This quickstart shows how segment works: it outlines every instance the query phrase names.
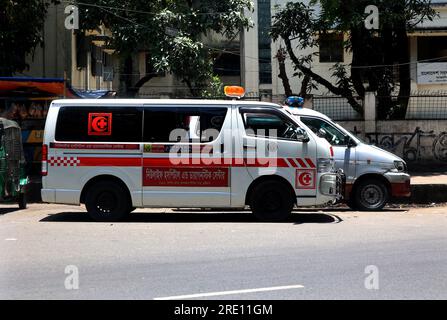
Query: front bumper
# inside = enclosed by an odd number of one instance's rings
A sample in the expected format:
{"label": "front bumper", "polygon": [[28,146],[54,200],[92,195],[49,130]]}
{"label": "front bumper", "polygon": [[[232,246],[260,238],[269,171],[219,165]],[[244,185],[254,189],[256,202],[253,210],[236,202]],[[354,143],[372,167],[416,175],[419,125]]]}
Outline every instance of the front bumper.
{"label": "front bumper", "polygon": [[328,173],[321,176],[320,181],[320,191],[322,195],[329,196],[334,196],[337,200],[341,199],[344,192],[344,188],[346,179],[343,170],[339,170],[334,173]]}
{"label": "front bumper", "polygon": [[390,183],[391,189],[391,197],[396,198],[403,198],[410,197],[411,195],[411,187],[410,182],[411,178],[409,174],[401,172],[397,173],[398,172],[388,172],[384,174],[384,176]]}

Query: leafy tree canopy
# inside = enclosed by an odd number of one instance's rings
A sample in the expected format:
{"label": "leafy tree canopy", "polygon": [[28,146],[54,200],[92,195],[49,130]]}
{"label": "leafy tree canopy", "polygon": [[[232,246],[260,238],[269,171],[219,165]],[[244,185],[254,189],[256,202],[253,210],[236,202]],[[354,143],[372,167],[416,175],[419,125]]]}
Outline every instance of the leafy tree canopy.
{"label": "leafy tree canopy", "polygon": [[0,76],[11,76],[16,72],[21,72],[25,70],[29,67],[26,62],[26,56],[33,53],[36,47],[43,43],[42,31],[48,7],[52,3],[56,3],[59,1],[53,0],[0,0]]}
{"label": "leafy tree canopy", "polygon": [[[202,88],[213,79],[213,50],[203,43],[203,38],[212,32],[218,33],[229,39],[234,38],[242,28],[250,28],[252,23],[244,14],[244,9],[252,9],[252,2],[248,0],[211,0],[205,1],[183,0],[84,0],[79,2],[81,26],[83,30],[94,29],[102,25],[112,33],[110,45],[114,47],[122,59],[127,61],[128,70],[123,73],[129,73],[130,56],[139,51],[146,51],[151,58],[152,68],[158,72],[171,72],[187,84],[192,95],[199,95]],[[129,77],[124,76],[127,87],[127,93],[131,95],[136,93],[141,86],[154,75],[145,75],[134,85]]]}
{"label": "leafy tree canopy", "polygon": [[[271,33],[274,40],[280,39],[284,41],[288,54],[294,65],[296,71],[296,75],[309,77],[315,82],[327,88],[331,93],[345,97],[357,112],[363,113],[363,106],[355,97],[363,98],[367,90],[377,92],[379,97],[379,118],[401,118],[405,116],[410,90],[410,61],[408,33],[419,23],[425,20],[432,20],[436,15],[429,0],[312,0],[309,5],[298,2],[289,2],[275,15]],[[310,55],[299,54],[304,49],[317,48],[323,35],[332,32],[341,33],[346,36],[344,44],[345,50],[351,52],[353,59],[350,65],[339,63],[334,66],[332,77],[336,80],[327,79],[312,70],[311,64],[318,51]],[[374,5],[379,8],[379,30],[370,30],[365,27],[365,20],[369,14],[364,12],[367,5]],[[395,66],[399,67],[399,78],[397,82],[394,76]],[[398,97],[397,101],[391,99],[391,95],[398,90]],[[315,10],[315,5],[319,5],[319,10]]]}

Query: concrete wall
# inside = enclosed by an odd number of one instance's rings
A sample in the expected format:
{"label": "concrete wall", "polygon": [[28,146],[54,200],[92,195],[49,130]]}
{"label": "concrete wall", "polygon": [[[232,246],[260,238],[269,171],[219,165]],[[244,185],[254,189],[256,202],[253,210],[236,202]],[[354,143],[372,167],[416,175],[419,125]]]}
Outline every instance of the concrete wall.
{"label": "concrete wall", "polygon": [[[29,65],[29,69],[20,74],[15,74],[18,76],[22,75],[32,77],[55,78],[63,78],[65,76],[73,88],[87,90],[105,89],[110,90],[118,90],[119,78],[118,73],[119,67],[119,63],[115,56],[113,59],[114,71],[114,81],[104,81],[102,76],[93,76],[91,70],[91,65],[89,61],[87,68],[77,68],[76,53],[76,40],[72,31],[65,28],[64,23],[67,16],[64,11],[66,3],[62,3],[57,5],[51,5],[48,10],[45,22],[42,36],[44,41],[43,46],[36,46],[34,54],[27,56],[27,62]],[[90,59],[90,52],[86,52],[87,59]]]}
{"label": "concrete wall", "polygon": [[447,165],[447,120],[405,120],[401,121],[376,121],[376,132],[368,132],[365,128],[365,121],[342,121],[338,122],[341,126],[354,133],[367,143],[371,143],[396,154],[406,160],[408,164],[414,166],[430,164],[438,164]]}

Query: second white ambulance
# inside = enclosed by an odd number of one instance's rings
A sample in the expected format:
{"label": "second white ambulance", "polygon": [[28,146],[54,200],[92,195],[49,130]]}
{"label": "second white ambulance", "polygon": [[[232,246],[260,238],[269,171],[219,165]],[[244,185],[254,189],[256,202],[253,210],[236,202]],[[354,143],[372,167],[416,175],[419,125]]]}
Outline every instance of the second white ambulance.
{"label": "second white ambulance", "polygon": [[52,103],[47,117],[44,137],[42,171],[43,177],[42,198],[44,202],[77,205],[85,203],[88,212],[96,221],[114,221],[122,219],[136,207],[207,208],[242,208],[248,205],[260,220],[275,221],[286,219],[295,205],[302,206],[318,205],[336,201],[341,196],[343,185],[342,173],[335,173],[332,147],[323,139],[319,138],[279,105],[258,102],[185,100],[59,100]]}

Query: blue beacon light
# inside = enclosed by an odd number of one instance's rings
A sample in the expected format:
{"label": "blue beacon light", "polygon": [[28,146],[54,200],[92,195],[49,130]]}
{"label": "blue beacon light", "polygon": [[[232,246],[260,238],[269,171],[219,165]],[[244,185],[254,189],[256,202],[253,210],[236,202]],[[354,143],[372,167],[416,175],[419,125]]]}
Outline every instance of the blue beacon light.
{"label": "blue beacon light", "polygon": [[296,96],[291,96],[287,98],[285,104],[291,107],[299,108],[303,108],[304,103],[304,99],[302,97]]}

